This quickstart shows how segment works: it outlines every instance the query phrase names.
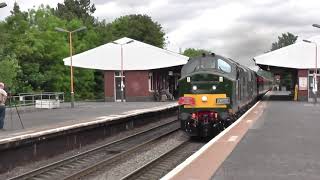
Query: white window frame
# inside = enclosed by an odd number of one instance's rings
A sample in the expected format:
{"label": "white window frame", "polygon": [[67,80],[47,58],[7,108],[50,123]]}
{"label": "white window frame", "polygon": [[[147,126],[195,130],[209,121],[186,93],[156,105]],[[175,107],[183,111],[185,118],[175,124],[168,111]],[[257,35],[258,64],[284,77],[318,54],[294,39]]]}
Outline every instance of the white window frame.
{"label": "white window frame", "polygon": [[[121,71],[114,71],[114,102],[121,102],[121,99],[118,99],[117,101],[116,96],[116,78],[122,77],[121,76]],[[123,78],[125,78],[125,75],[123,75]],[[126,102],[126,99],[124,99],[124,102]]]}
{"label": "white window frame", "polygon": [[148,84],[149,92],[154,92],[154,79],[153,72],[149,72],[148,77]]}

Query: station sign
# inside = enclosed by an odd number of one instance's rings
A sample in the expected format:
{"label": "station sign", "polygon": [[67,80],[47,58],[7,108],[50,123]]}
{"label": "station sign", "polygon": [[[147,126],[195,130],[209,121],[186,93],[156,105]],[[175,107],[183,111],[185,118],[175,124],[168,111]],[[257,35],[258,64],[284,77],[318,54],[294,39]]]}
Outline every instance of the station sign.
{"label": "station sign", "polygon": [[299,77],[299,90],[308,90],[308,78],[306,77]]}

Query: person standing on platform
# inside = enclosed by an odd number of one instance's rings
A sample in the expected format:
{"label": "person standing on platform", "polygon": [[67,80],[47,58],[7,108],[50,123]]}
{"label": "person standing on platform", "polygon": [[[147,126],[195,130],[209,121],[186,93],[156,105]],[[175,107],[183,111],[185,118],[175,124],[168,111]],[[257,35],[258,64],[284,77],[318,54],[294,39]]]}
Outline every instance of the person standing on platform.
{"label": "person standing on platform", "polygon": [[0,130],[3,130],[5,115],[5,103],[7,98],[7,94],[5,90],[4,89],[4,83],[0,82]]}

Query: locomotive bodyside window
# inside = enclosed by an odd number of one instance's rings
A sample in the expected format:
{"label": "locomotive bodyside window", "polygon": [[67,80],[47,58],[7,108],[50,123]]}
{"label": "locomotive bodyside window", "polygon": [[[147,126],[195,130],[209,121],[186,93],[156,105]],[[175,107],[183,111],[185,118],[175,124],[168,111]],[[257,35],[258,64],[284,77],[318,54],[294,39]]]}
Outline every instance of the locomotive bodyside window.
{"label": "locomotive bodyside window", "polygon": [[226,62],[220,59],[218,59],[218,69],[225,72],[230,73],[231,71],[231,66]]}

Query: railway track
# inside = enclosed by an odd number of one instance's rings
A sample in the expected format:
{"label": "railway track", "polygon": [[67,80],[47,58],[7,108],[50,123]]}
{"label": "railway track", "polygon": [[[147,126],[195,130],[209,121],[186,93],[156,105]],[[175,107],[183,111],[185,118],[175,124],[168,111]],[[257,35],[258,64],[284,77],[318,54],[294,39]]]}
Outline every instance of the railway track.
{"label": "railway track", "polygon": [[143,146],[145,146],[152,143],[158,139],[179,130],[180,126],[179,122],[176,120],[171,122],[170,122],[147,130],[121,139],[96,148],[71,157],[62,160],[45,166],[40,168],[18,176],[12,178],[9,180],[22,180],[29,179],[33,180],[62,179],[79,179],[88,175],[92,173],[106,165],[112,163],[116,159],[120,157],[128,154]]}
{"label": "railway track", "polygon": [[193,142],[189,140],[186,140],[186,141],[170,151],[151,161],[142,167],[122,178],[122,180],[156,180],[161,178],[162,177],[191,155],[196,151],[200,149],[205,143],[203,142]]}

